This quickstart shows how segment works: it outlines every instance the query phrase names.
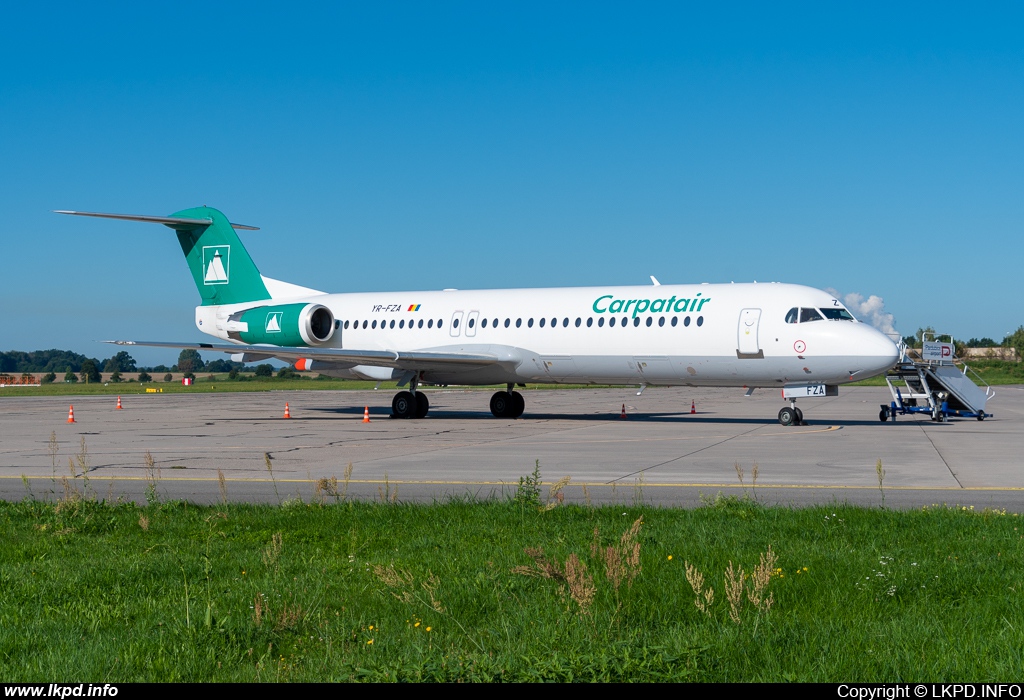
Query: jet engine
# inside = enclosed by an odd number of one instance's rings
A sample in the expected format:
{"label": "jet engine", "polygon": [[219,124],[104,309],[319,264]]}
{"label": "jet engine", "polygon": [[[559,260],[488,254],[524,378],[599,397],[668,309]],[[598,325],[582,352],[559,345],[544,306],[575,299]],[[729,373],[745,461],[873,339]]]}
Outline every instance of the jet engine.
{"label": "jet engine", "polygon": [[228,338],[250,344],[270,344],[288,347],[317,346],[323,345],[331,339],[335,330],[335,319],[329,308],[319,304],[288,304],[273,306],[263,306],[236,312],[229,317],[226,327]]}

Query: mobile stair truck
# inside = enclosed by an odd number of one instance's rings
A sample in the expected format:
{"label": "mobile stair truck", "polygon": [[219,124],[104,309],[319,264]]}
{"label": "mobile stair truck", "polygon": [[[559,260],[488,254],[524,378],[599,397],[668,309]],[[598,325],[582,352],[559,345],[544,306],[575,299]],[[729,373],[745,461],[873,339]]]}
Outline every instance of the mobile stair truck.
{"label": "mobile stair truck", "polygon": [[993,415],[985,412],[986,402],[994,397],[995,392],[978,374],[965,365],[961,371],[953,361],[955,349],[953,343],[930,341],[926,340],[923,345],[919,361],[910,357],[905,344],[900,342],[900,361],[886,376],[886,381],[891,394],[892,402],[880,406],[879,421],[896,420],[896,416],[914,413],[928,413],[933,421],[944,422],[951,416],[974,418],[980,421]]}

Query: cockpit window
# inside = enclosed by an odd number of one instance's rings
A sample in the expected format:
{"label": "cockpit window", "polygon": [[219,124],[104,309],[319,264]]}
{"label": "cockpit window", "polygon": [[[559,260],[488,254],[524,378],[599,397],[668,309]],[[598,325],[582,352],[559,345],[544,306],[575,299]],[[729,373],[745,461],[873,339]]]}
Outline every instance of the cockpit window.
{"label": "cockpit window", "polygon": [[798,321],[798,309],[795,307],[789,310],[785,318],[785,322],[791,324],[796,324]]}
{"label": "cockpit window", "polygon": [[819,309],[826,319],[830,320],[851,321],[855,321],[854,317],[846,309],[835,307],[830,308],[826,307],[826,308]]}
{"label": "cockpit window", "polygon": [[812,308],[800,308],[800,323],[804,323],[814,321],[823,320],[822,316],[818,312],[818,311]]}

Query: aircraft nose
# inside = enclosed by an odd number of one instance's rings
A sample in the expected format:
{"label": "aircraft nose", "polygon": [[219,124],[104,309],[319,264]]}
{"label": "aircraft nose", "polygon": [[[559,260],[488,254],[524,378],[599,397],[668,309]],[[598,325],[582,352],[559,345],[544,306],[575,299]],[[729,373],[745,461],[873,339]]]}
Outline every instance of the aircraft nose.
{"label": "aircraft nose", "polygon": [[896,364],[899,358],[899,351],[894,341],[876,329],[871,328],[869,337],[865,339],[863,348],[864,354],[870,362],[875,372],[879,373],[887,370]]}

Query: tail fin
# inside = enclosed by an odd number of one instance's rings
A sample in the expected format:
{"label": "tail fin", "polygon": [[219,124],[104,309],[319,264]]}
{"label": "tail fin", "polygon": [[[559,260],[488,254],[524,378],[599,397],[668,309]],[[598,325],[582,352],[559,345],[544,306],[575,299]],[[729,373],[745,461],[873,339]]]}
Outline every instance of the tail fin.
{"label": "tail fin", "polygon": [[176,230],[178,239],[204,306],[264,300],[271,298],[258,270],[233,229],[232,225],[220,211],[206,207],[198,207],[176,212],[172,217],[206,219],[210,222],[199,225],[179,224],[170,225]]}
{"label": "tail fin", "polygon": [[58,213],[160,223],[174,229],[202,300],[202,306],[239,303],[267,300],[272,298],[258,270],[233,229],[257,230],[253,227],[233,224],[218,210],[203,206],[180,211],[166,217],[110,214],[64,211]]}

